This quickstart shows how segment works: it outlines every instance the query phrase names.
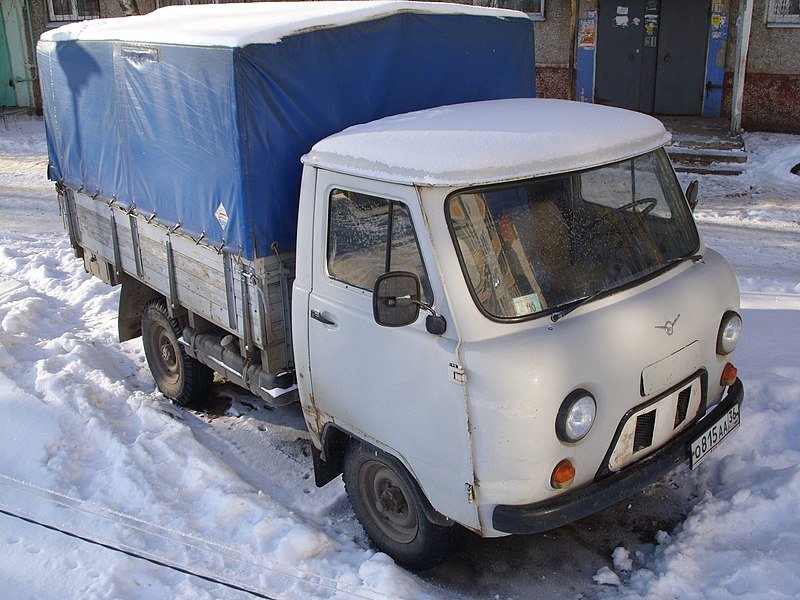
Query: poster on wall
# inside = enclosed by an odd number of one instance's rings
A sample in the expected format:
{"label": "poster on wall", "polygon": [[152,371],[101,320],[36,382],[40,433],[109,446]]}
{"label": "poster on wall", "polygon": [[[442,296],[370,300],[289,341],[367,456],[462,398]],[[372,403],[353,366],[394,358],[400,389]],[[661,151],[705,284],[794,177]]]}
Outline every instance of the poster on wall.
{"label": "poster on wall", "polygon": [[659,17],[658,14],[644,14],[644,26],[645,32],[644,43],[644,47],[649,47],[653,48],[657,47],[657,41],[658,21]]}
{"label": "poster on wall", "polygon": [[594,92],[596,37],[598,20],[596,11],[588,11],[586,18],[579,18],[577,34],[577,49],[576,100],[584,102],[593,102]]}
{"label": "poster on wall", "polygon": [[597,23],[596,19],[582,19],[579,21],[578,38],[578,47],[587,50],[594,50],[596,41],[596,27]]}

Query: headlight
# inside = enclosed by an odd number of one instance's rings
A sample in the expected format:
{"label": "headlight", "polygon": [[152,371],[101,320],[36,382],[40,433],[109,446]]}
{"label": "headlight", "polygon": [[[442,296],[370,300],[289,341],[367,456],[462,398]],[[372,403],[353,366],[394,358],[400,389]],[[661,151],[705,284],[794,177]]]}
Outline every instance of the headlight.
{"label": "headlight", "polygon": [[559,439],[565,442],[572,443],[577,442],[588,434],[594,422],[596,413],[596,402],[589,392],[585,390],[576,390],[567,397],[562,404],[556,420],[556,432]]}
{"label": "headlight", "polygon": [[718,333],[716,350],[718,355],[729,355],[735,348],[739,339],[742,326],[742,320],[740,315],[733,311],[728,311],[723,316]]}

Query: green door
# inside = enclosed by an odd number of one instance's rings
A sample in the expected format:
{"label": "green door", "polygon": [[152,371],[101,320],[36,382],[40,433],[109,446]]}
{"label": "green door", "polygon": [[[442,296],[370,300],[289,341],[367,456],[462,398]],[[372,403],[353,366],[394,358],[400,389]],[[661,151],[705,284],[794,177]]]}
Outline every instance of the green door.
{"label": "green door", "polygon": [[17,106],[17,99],[14,87],[14,78],[11,66],[9,51],[7,41],[4,19],[2,11],[0,11],[0,107],[5,106]]}

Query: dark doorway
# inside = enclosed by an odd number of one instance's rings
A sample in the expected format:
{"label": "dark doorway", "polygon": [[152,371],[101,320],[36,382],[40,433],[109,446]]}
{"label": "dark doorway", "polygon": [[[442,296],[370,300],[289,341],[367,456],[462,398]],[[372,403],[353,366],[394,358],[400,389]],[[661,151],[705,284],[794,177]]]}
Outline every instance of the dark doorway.
{"label": "dark doorway", "polygon": [[17,106],[17,100],[14,87],[15,85],[13,73],[10,61],[10,56],[6,36],[4,20],[2,11],[0,11],[0,107],[7,106]]}
{"label": "dark doorway", "polygon": [[647,110],[641,108],[640,92],[642,87],[643,53],[643,17],[645,0],[625,0],[625,6],[620,6],[619,0],[601,0],[598,13],[597,52],[595,102],[635,110]]}
{"label": "dark doorway", "polygon": [[709,0],[599,0],[595,102],[651,113],[682,115],[701,114],[702,108],[709,21]]}

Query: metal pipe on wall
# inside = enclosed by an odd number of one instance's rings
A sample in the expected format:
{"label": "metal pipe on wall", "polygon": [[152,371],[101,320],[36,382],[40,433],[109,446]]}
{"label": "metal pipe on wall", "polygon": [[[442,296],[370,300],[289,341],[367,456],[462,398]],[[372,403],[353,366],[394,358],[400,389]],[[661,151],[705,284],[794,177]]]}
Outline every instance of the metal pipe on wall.
{"label": "metal pipe on wall", "polygon": [[753,7],[753,0],[740,0],[739,12],[737,18],[737,36],[736,59],[734,65],[734,82],[731,103],[731,123],[730,128],[731,132],[737,134],[741,132],[741,126],[744,88],[747,58],[749,47]]}

